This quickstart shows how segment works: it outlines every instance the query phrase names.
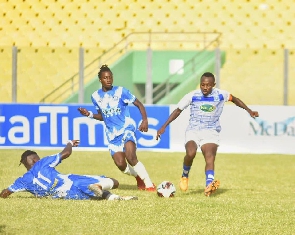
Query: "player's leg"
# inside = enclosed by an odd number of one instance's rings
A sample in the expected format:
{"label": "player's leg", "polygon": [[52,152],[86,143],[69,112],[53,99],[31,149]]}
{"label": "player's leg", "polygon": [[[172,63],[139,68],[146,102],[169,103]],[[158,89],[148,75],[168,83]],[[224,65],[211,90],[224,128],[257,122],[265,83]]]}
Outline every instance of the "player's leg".
{"label": "player's leg", "polygon": [[139,198],[135,196],[120,196],[112,193],[108,191],[104,191],[102,197],[102,199],[114,201],[112,200],[136,200]]}
{"label": "player's leg", "polygon": [[117,167],[125,174],[129,175],[134,176],[137,182],[137,186],[140,190],[145,189],[146,186],[145,185],[143,181],[138,175],[137,173],[133,168],[126,160],[125,148],[124,146],[125,142],[123,140],[124,136],[122,135],[120,136],[119,136],[114,140],[110,142],[109,147],[110,152],[113,158],[113,160]]}
{"label": "player's leg", "polygon": [[201,144],[201,150],[205,160],[205,172],[206,182],[205,195],[209,197],[212,193],[216,191],[220,184],[220,180],[215,180],[215,169],[214,171],[215,165],[215,160],[218,147],[219,143],[219,133],[213,130],[207,130],[209,131],[204,131],[203,134],[204,137]]}
{"label": "player's leg", "polygon": [[107,176],[89,175],[79,175],[75,174],[63,175],[59,174],[57,179],[61,178],[60,182],[64,183],[57,188],[55,190],[59,192],[63,189],[67,189],[66,193],[68,198],[75,199],[84,199],[97,198],[101,198],[104,191],[119,187],[119,183],[116,179],[105,177]]}
{"label": "player's leg", "polygon": [[185,135],[185,146],[186,154],[184,157],[183,163],[183,167],[182,176],[180,181],[179,186],[182,191],[186,191],[188,189],[189,173],[191,169],[192,164],[197,152],[197,150],[198,144],[197,146],[198,141],[198,137],[197,132],[193,131],[187,131]]}
{"label": "player's leg", "polygon": [[[111,178],[103,176],[85,176],[88,177],[88,182],[93,182],[94,179],[97,182],[89,184],[88,188],[95,196],[96,197],[91,199],[93,199],[118,200],[137,200],[138,198],[134,196],[121,196],[114,194],[107,190],[118,188],[119,184],[118,180]],[[83,186],[80,185],[81,190],[83,190]]]}
{"label": "player's leg", "polygon": [[97,184],[99,187],[100,185],[103,192],[101,198],[107,200],[136,200],[139,199],[135,196],[121,196],[114,194],[107,190],[118,188],[119,184],[119,183],[116,179],[112,178],[104,177],[106,178],[100,179],[100,180]]}
{"label": "player's leg", "polygon": [[[88,176],[97,180],[97,182],[89,184],[88,187],[88,189],[92,191],[95,195],[95,196],[99,197],[103,197],[103,192],[107,190],[118,188],[119,184],[119,183],[116,179],[110,178],[103,176]],[[90,180],[89,181],[90,183]]]}
{"label": "player's leg", "polygon": [[129,169],[129,167],[128,167],[126,162],[125,153],[121,151],[119,152],[117,152],[113,153],[112,158],[113,156],[113,160],[115,164],[119,169],[120,170],[124,173],[129,175],[132,174]]}
{"label": "player's leg", "polygon": [[133,169],[126,161],[126,156],[124,150],[124,143],[122,140],[123,136],[122,135],[117,137],[109,143],[108,148],[109,146],[109,150],[115,164],[124,174],[131,175],[135,177],[137,176],[137,174]]}
{"label": "player's leg", "polygon": [[142,190],[146,189],[144,188],[146,187],[144,182],[140,177],[133,167],[127,162],[126,161],[126,156],[125,152],[116,152],[115,154],[114,152],[113,158],[114,162],[118,168],[122,171],[122,173],[132,176],[134,176],[137,182],[137,185],[138,189]]}
{"label": "player's leg", "polygon": [[191,140],[187,142],[185,146],[186,151],[186,155],[184,157],[183,163],[183,167],[182,176],[180,181],[179,186],[182,191],[186,191],[188,189],[189,173],[190,172],[193,161],[196,155],[197,149],[197,145],[195,141]]}
{"label": "player's leg", "polygon": [[126,158],[127,162],[131,165],[138,175],[143,182],[144,182],[144,188],[142,188],[143,185],[139,185],[140,182],[138,180],[138,187],[139,189],[143,189],[149,191],[155,191],[156,189],[155,185],[153,184],[145,167],[142,162],[139,161],[136,154],[136,147],[135,143],[131,140],[128,140],[125,144],[125,150]]}
{"label": "player's leg", "polygon": [[136,143],[137,143],[135,134],[134,132],[129,130],[125,130],[124,134],[122,136],[122,141],[124,144],[124,149],[125,155],[127,162],[133,167],[129,167],[132,169],[136,172],[138,176],[136,177],[138,189],[143,190],[151,191],[155,191],[156,189],[155,185],[152,182],[143,164],[138,159],[136,153]]}
{"label": "player's leg", "polygon": [[142,190],[153,191],[157,190],[156,189],[155,185],[153,184],[145,167],[138,159],[136,153],[136,145],[137,141],[136,140],[135,133],[131,131],[127,130],[126,130],[124,134],[123,141],[124,139],[124,150],[126,155],[126,159],[129,164],[131,165],[138,175],[140,179],[137,179],[138,188]]}
{"label": "player's leg", "polygon": [[218,146],[216,144],[212,143],[209,143],[202,145],[201,148],[205,161],[205,166],[206,182],[206,186],[214,180],[215,171],[214,173],[215,160],[217,149]]}

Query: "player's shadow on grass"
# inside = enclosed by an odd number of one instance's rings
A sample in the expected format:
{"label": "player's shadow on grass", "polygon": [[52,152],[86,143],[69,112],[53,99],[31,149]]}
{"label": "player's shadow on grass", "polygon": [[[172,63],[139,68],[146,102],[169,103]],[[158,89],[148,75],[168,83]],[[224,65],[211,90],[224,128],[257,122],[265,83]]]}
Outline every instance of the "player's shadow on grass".
{"label": "player's shadow on grass", "polygon": [[[13,195],[13,198],[16,199],[24,199],[25,197],[25,199],[38,198],[33,195]],[[41,199],[43,198],[39,198],[37,199]]]}
{"label": "player's shadow on grass", "polygon": [[0,225],[0,234],[4,234],[6,227],[6,225]]}
{"label": "player's shadow on grass", "polygon": [[135,185],[120,184],[119,185],[118,189],[127,190],[137,190],[137,186]]}
{"label": "player's shadow on grass", "polygon": [[[210,197],[226,193],[226,192],[230,190],[228,189],[221,188],[223,189],[219,189],[213,193]],[[192,190],[187,193],[188,194],[190,195],[195,194],[204,194],[204,189],[199,189],[195,190]]]}

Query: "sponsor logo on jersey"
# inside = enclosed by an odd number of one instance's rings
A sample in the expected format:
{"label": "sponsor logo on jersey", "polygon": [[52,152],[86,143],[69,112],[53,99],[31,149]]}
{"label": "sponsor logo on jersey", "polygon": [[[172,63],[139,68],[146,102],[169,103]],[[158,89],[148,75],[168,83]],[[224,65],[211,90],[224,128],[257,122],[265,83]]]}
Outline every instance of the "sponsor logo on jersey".
{"label": "sponsor logo on jersey", "polygon": [[207,104],[204,104],[200,106],[200,109],[204,112],[213,112],[215,110],[215,106]]}

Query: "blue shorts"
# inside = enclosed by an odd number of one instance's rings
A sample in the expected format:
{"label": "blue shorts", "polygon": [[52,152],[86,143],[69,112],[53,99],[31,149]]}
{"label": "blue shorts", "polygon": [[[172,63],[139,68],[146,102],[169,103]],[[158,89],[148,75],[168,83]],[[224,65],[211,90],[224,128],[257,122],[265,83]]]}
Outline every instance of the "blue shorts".
{"label": "blue shorts", "polygon": [[123,134],[116,137],[111,141],[110,141],[108,146],[111,156],[112,156],[117,152],[125,152],[125,146],[124,146],[126,142],[131,141],[135,143],[136,146],[137,144],[136,137],[134,132],[129,130],[126,130]]}
{"label": "blue shorts", "polygon": [[77,200],[81,200],[90,199],[96,196],[95,195],[92,191],[91,192],[88,188],[89,185],[98,183],[106,178],[105,176],[84,175],[80,175],[70,174],[68,175],[58,175],[58,180],[63,182],[60,183],[62,184],[57,184],[55,188],[51,190],[52,198],[72,199]]}

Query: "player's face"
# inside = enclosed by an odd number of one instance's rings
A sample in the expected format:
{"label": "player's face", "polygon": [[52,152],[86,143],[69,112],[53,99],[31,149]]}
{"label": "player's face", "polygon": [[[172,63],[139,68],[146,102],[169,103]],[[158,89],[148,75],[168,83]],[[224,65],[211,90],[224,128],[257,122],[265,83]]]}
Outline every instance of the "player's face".
{"label": "player's face", "polygon": [[27,169],[27,170],[31,169],[34,164],[41,159],[39,157],[37,154],[31,154],[33,155],[29,155],[26,160],[26,163],[24,164]]}
{"label": "player's face", "polygon": [[113,76],[111,72],[107,71],[106,72],[102,72],[101,75],[101,77],[99,79],[102,85],[102,89],[105,91],[107,90],[111,90],[112,88],[113,80]]}
{"label": "player's face", "polygon": [[215,86],[214,79],[211,77],[202,77],[201,80],[200,84],[200,88],[204,96],[205,96],[209,95],[212,91],[213,87]]}

